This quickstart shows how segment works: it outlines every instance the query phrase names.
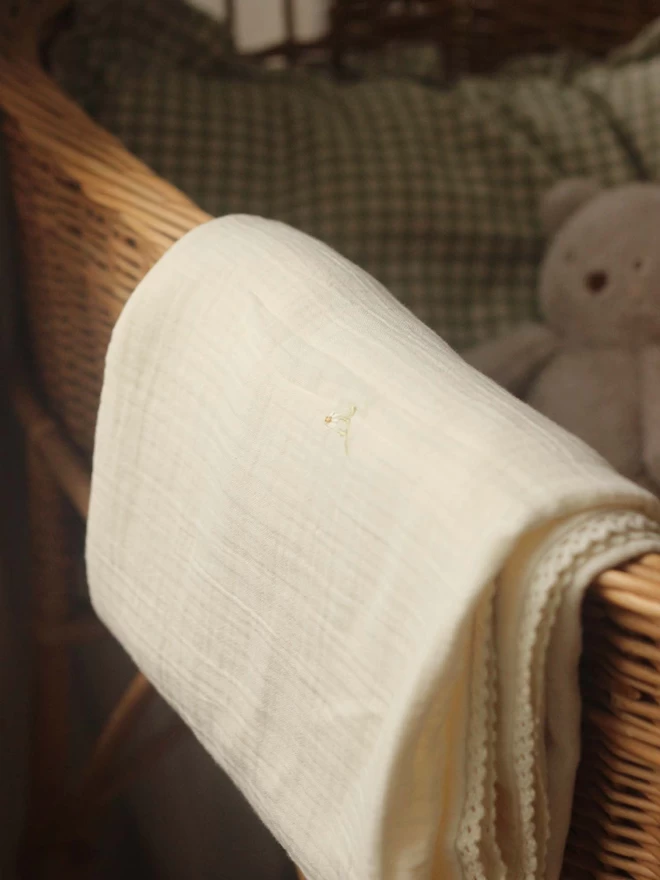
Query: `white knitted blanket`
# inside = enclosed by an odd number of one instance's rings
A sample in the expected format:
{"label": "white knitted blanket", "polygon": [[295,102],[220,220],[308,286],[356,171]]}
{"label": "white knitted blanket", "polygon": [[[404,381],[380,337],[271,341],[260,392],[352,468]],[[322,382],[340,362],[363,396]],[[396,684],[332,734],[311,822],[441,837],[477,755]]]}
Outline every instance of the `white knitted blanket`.
{"label": "white knitted blanket", "polygon": [[660,551],[657,503],[613,472],[595,453],[478,375],[370,277],[316,241],[281,224],[248,217],[228,217],[202,226],[177,243],[138,286],[115,330],[109,352],[98,425],[87,550],[89,580],[96,611],[239,787],[311,880],[558,878],[570,813],[573,779],[579,752],[579,607],[583,589],[598,571],[645,551]]}

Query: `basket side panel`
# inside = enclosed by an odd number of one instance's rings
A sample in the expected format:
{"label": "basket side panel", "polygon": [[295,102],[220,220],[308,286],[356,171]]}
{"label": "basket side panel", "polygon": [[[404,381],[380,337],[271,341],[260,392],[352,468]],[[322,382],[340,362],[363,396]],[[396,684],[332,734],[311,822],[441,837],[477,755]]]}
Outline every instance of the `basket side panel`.
{"label": "basket side panel", "polygon": [[51,410],[76,446],[87,456],[91,454],[105,355],[112,328],[132,290],[168,247],[188,230],[208,219],[207,215],[149,170],[67,100],[45,76],[28,68],[0,64],[0,100],[6,112],[5,123],[12,189],[18,215],[22,265],[23,294],[29,334],[29,345],[37,380]]}
{"label": "basket side panel", "polygon": [[24,290],[31,349],[42,390],[73,441],[84,453],[91,454],[96,413],[102,381],[104,358],[112,328],[124,302],[159,255],[154,247],[139,239],[117,213],[96,204],[84,194],[77,181],[59,169],[48,152],[27,142],[14,125],[7,126],[14,195],[19,218]]}
{"label": "basket side panel", "polygon": [[565,870],[566,879],[626,877],[635,880],[660,878],[660,557],[654,556],[626,567],[628,580],[614,590],[607,586],[614,573],[609,572],[589,590],[584,607],[584,645],[581,681],[583,700],[582,759],[578,773]]}

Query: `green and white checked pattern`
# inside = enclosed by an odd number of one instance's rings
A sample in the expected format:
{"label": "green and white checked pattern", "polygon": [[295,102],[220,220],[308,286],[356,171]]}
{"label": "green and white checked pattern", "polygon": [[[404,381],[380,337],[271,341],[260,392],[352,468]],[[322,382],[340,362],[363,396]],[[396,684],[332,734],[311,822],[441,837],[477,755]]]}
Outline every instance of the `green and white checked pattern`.
{"label": "green and white checked pattern", "polygon": [[645,174],[656,177],[660,171],[660,30],[657,24],[608,64],[589,65],[566,58],[517,64],[496,78],[467,78],[452,90],[404,76],[339,83],[324,74],[267,74],[236,61],[222,27],[172,0],[152,0],[138,5],[150,27],[135,27],[136,0],[121,0],[110,14],[107,0],[91,0],[85,18],[57,49],[58,75],[92,113],[133,152],[212,214],[251,213],[282,220],[323,240],[377,277],[417,314],[458,348],[478,341],[534,314],[537,274],[544,243],[537,217],[539,198],[554,181],[568,175],[590,175],[610,186]]}

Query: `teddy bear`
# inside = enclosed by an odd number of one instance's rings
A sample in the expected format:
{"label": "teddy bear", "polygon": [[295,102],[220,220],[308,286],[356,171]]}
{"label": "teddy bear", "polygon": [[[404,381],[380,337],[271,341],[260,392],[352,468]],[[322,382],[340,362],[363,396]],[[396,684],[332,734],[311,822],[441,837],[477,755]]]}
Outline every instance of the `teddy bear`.
{"label": "teddy bear", "polygon": [[463,354],[466,361],[596,449],[617,470],[658,494],[660,490],[660,185],[636,182],[605,190],[592,180],[574,178],[557,183],[541,201],[541,221],[550,240],[540,271],[539,302],[543,323],[523,323],[501,337],[473,347]]}

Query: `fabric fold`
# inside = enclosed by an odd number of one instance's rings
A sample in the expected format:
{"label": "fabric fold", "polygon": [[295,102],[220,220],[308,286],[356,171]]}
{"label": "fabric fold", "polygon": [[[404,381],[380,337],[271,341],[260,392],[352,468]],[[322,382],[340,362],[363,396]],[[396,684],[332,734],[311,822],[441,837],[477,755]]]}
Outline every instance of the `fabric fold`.
{"label": "fabric fold", "polygon": [[599,570],[660,547],[657,501],[616,474],[594,452],[478,375],[366,274],[317,241],[276,222],[241,216],[214,220],[181,239],[136,289],[115,329],[109,351],[97,430],[87,548],[88,577],[94,605],[103,620],[241,790],[311,880],[418,878],[557,878],[570,815],[571,793],[579,751],[579,611],[582,592]]}

